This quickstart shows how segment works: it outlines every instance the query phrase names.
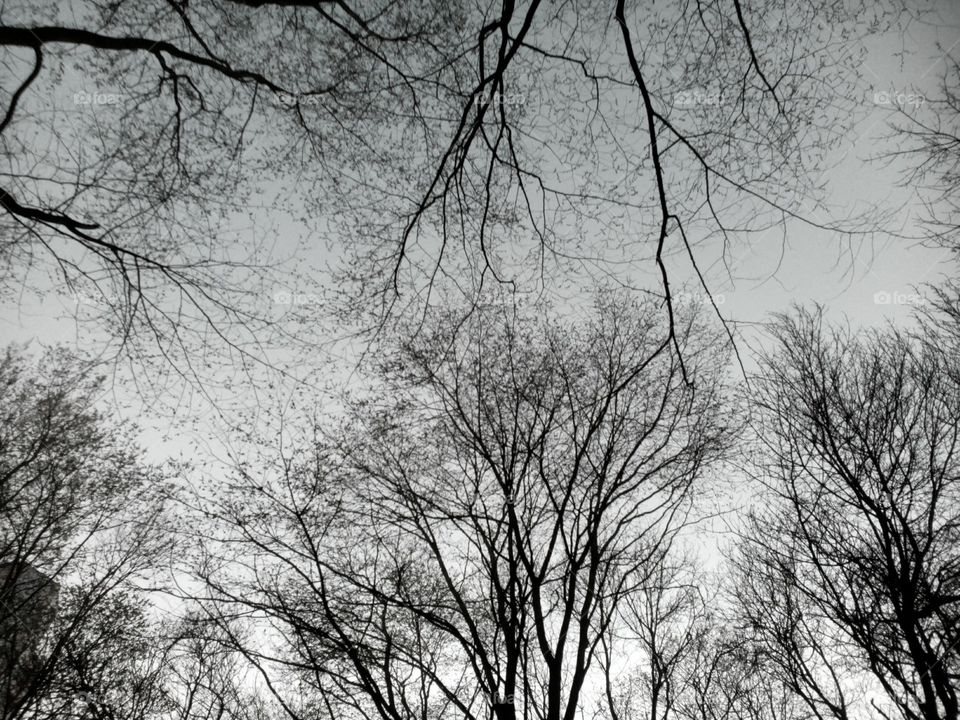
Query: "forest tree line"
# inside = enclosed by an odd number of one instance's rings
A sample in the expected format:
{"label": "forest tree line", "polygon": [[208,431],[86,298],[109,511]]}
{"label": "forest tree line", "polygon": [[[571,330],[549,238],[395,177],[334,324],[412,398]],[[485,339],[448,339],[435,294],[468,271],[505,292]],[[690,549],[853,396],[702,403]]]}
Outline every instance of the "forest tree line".
{"label": "forest tree line", "polygon": [[[4,694],[6,717],[203,718],[575,718],[588,714],[617,719],[956,718],[960,592],[960,324],[944,310],[929,309],[909,332],[892,327],[856,333],[827,325],[815,310],[779,318],[774,346],[746,383],[732,381],[722,338],[693,314],[678,321],[682,369],[658,306],[598,292],[593,315],[573,321],[534,307],[491,306],[464,326],[453,311],[438,315],[413,341],[401,330],[379,354],[338,422],[299,430],[300,443],[246,459],[215,487],[183,482],[192,469],[150,467],[132,448],[129,433],[90,407],[100,380],[82,375],[67,353],[52,353],[36,368],[11,349],[2,363],[3,420]],[[43,581],[23,590],[27,567],[56,583],[56,607],[36,618]]]}
{"label": "forest tree line", "polygon": [[[851,247],[882,238],[937,247],[957,259],[958,64],[941,48],[936,96],[887,109],[888,142],[873,160],[899,168],[923,215],[907,230],[893,222],[903,208],[877,205],[833,217],[824,176],[849,153],[865,95],[863,65],[870,43],[932,17],[899,2],[697,0],[677,3],[501,2],[358,0],[83,0],[67,3],[12,0],[0,5],[0,294],[9,308],[71,297],[80,349],[4,347],[0,379],[0,719],[363,720],[828,720],[958,720],[960,676],[960,290],[954,282],[924,287],[907,323],[862,329],[826,322],[824,308],[800,306],[769,321],[755,350],[717,299],[710,266],[737,276],[734,250],[762,249],[798,231],[827,233]],[[267,405],[269,382],[305,388],[331,335],[354,339],[350,383],[325,407],[300,407],[279,429],[225,421],[237,455],[157,461],[109,403],[121,387],[176,432],[214,420],[185,412],[187,391],[216,404],[230,393]],[[572,313],[574,287],[590,301]]]}

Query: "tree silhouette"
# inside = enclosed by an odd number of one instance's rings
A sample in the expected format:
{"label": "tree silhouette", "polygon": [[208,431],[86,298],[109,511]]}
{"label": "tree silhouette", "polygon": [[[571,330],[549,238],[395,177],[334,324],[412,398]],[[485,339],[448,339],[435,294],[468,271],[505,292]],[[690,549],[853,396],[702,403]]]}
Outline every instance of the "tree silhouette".
{"label": "tree silhouette", "polygon": [[220,521],[207,544],[212,556],[204,570],[212,606],[226,618],[239,614],[271,625],[282,639],[276,648],[262,642],[240,645],[274,682],[278,695],[295,718],[309,715],[298,705],[314,694],[333,717],[342,711],[383,718],[431,716],[572,718],[597,686],[600,641],[621,622],[627,599],[645,592],[673,537],[686,521],[699,476],[726,449],[725,430],[716,414],[720,397],[717,357],[701,330],[685,324],[683,347],[699,382],[695,393],[685,382],[657,307],[607,299],[600,302],[595,317],[577,324],[537,319],[537,310],[490,309],[459,329],[455,308],[381,363],[381,382],[359,406],[342,436],[319,442],[314,456],[288,460],[278,480],[265,480],[249,467],[238,477],[232,500],[203,506]]}
{"label": "tree silhouette", "polygon": [[[83,365],[64,352],[51,352],[35,370],[20,353],[9,349],[0,362],[0,403],[3,409],[0,425],[0,561],[5,569],[0,594],[0,622],[5,629],[3,675],[0,679],[0,714],[4,719],[33,717],[44,710],[53,680],[77,657],[81,637],[113,601],[116,594],[153,569],[171,540],[162,523],[163,474],[139,461],[126,427],[108,421],[91,408],[103,381],[83,374]],[[27,645],[28,672],[24,667],[23,649]]]}
{"label": "tree silhouette", "polygon": [[720,236],[726,262],[731,244],[799,217],[818,223],[800,204],[818,199],[811,171],[824,169],[849,120],[860,36],[896,20],[896,14],[870,5],[879,20],[868,28],[858,7],[840,9],[832,3],[700,2],[667,7],[620,2],[598,11],[594,4],[429,2],[414,9],[392,2],[310,2],[221,0],[199,3],[92,2],[79,5],[71,17],[17,3],[3,7],[0,41],[12,79],[0,130],[7,166],[0,181],[8,288],[27,282],[28,268],[49,266],[65,286],[94,299],[124,348],[141,359],[167,358],[184,375],[203,374],[197,351],[215,341],[243,362],[264,361],[263,336],[277,329],[265,302],[272,231],[238,247],[234,226],[241,216],[255,223],[271,216],[258,206],[276,206],[301,219],[315,242],[332,245],[348,316],[381,319],[392,310],[427,306],[450,293],[475,300],[492,280],[526,292],[548,289],[552,278],[655,268],[672,328],[671,257],[698,275],[697,243]]}
{"label": "tree silhouette", "polygon": [[819,717],[852,718],[850,677],[869,672],[887,697],[869,711],[885,716],[927,720],[958,717],[958,655],[957,614],[960,610],[957,539],[960,498],[957,478],[960,389],[957,367],[942,334],[929,326],[917,336],[891,329],[864,333],[859,337],[824,329],[820,315],[801,313],[797,319],[784,319],[778,329],[779,350],[768,359],[757,387],[756,405],[761,449],[759,477],[769,491],[769,504],[753,513],[742,551],[740,592],[745,615],[768,651],[767,658],[802,695]]}

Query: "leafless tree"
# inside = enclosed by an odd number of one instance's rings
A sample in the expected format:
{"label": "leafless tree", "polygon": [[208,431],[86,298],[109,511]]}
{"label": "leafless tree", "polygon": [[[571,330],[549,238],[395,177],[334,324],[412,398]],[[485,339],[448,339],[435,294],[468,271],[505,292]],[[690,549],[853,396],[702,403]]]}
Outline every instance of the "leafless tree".
{"label": "leafless tree", "polygon": [[[612,643],[602,638],[608,714],[615,720],[807,720],[811,717],[795,694],[779,677],[775,667],[765,661],[762,648],[739,623],[741,617],[730,609],[725,584],[716,578],[698,577],[697,563],[666,558],[656,566],[642,590],[626,599],[625,623],[610,635],[621,635]],[[628,667],[615,670],[617,664]]]}
{"label": "leafless tree", "polygon": [[767,503],[753,513],[742,550],[740,587],[743,610],[756,637],[766,646],[767,657],[819,717],[856,718],[857,684],[865,678],[882,689],[861,712],[876,716],[929,720],[958,717],[958,614],[960,610],[960,558],[957,532],[960,527],[960,372],[946,338],[929,325],[914,335],[892,329],[864,332],[857,336],[824,328],[820,314],[801,313],[777,326],[778,350],[768,358],[756,386],[757,429],[760,443],[758,476],[768,491]]}
{"label": "leafless tree", "polygon": [[205,620],[199,615],[186,612],[185,617],[161,629],[163,652],[157,663],[162,670],[165,705],[162,717],[178,720],[266,720],[274,716],[270,707],[250,679],[250,667],[239,653],[232,649],[235,633],[221,634],[216,624]]}
{"label": "leafless tree", "polygon": [[937,95],[928,97],[918,90],[902,93],[904,102],[892,106],[891,139],[897,149],[882,154],[880,158],[890,161],[906,159],[907,163],[902,179],[904,185],[917,189],[926,210],[925,219],[929,240],[960,253],[960,201],[955,194],[960,175],[957,164],[960,159],[960,64],[946,53],[946,67],[941,78],[940,90]]}
{"label": "leafless tree", "polygon": [[[574,2],[557,7],[540,1],[479,3],[435,1],[414,8],[387,0],[212,0],[200,3],[87,0],[66,11],[21,0],[3,4],[0,36],[10,83],[4,94],[2,187],[4,280],[17,286],[45,258],[67,288],[96,299],[125,347],[148,359],[160,354],[185,374],[203,373],[196,351],[214,339],[229,346],[234,361],[263,359],[261,343],[273,319],[263,306],[267,250],[259,244],[240,250],[230,227],[261,205],[279,205],[334,247],[348,297],[378,301],[377,318],[397,303],[429,305],[435,293],[477,297],[492,279],[525,290],[543,289],[556,272],[615,273],[622,256],[656,269],[672,328],[670,256],[698,274],[696,243],[717,235],[727,243],[781,226],[791,216],[836,226],[800,210],[820,189],[810,170],[822,169],[851,116],[860,37],[896,20],[896,14],[873,3],[685,2],[676,5]],[[371,303],[350,303],[350,309],[368,311]]]}
{"label": "leafless tree", "polygon": [[675,712],[670,716],[684,720],[808,720],[812,717],[792,691],[765,662],[759,649],[733,622],[712,613],[699,627],[689,659],[679,667],[679,677],[683,680],[682,693],[678,693]]}
{"label": "leafless tree", "polygon": [[703,633],[707,613],[704,596],[691,563],[679,562],[671,548],[665,548],[662,557],[650,565],[650,573],[639,591],[625,598],[622,611],[623,622],[611,630],[610,637],[601,637],[602,658],[609,714],[616,720],[627,720],[641,717],[653,720],[667,720],[676,716],[678,704],[684,693],[687,679],[684,673]]}
{"label": "leafless tree", "polygon": [[[487,308],[461,328],[455,308],[379,363],[379,383],[354,404],[348,428],[320,441],[309,456],[290,459],[275,477],[262,477],[247,467],[231,491],[232,500],[207,504],[205,512],[219,519],[222,545],[203,573],[216,606],[225,617],[258,617],[271,628],[244,649],[272,680],[291,717],[423,717],[574,718],[602,678],[597,650],[628,599],[653,584],[666,547],[686,520],[700,474],[725,451],[728,435],[720,415],[719,342],[690,320],[681,335],[695,387],[686,383],[658,308],[606,297],[591,319],[565,323],[543,317],[541,309]],[[299,698],[318,698],[308,709]]]}
{"label": "leafless tree", "polygon": [[112,592],[82,612],[82,621],[77,622],[78,605],[89,604],[84,587],[67,587],[61,600],[57,615],[49,634],[51,638],[68,637],[62,659],[54,664],[48,681],[23,716],[35,720],[75,719],[80,720],[145,720],[162,717],[168,706],[164,695],[163,678],[165,668],[147,611],[143,598],[129,592]]}
{"label": "leafless tree", "polygon": [[274,205],[301,216],[301,204],[278,189],[315,161],[328,165],[342,154],[337,145],[367,143],[362,124],[382,114],[379,106],[404,89],[403,73],[421,74],[427,87],[442,51],[457,53],[438,35],[454,22],[456,9],[439,2],[412,12],[387,2],[358,12],[344,3],[231,2],[188,3],[94,2],[70,9],[16,2],[3,5],[0,35],[7,81],[0,131],[4,163],[0,192],[4,238],[1,253],[5,290],[15,293],[43,282],[36,274],[50,267],[62,289],[80,298],[81,313],[109,322],[122,351],[156,369],[156,359],[169,360],[166,368],[195,379],[208,377],[207,367],[220,356],[203,350],[226,349],[231,365],[265,362],[264,342],[275,327],[271,283],[295,283],[294,274],[273,272],[294,250],[274,251],[276,227],[291,221],[262,211]]}
{"label": "leafless tree", "polygon": [[4,719],[41,716],[53,680],[82,655],[79,646],[110,606],[115,595],[150,570],[167,547],[169,535],[163,531],[161,511],[165,480],[160,472],[140,462],[128,427],[107,421],[92,407],[102,381],[82,374],[82,365],[63,352],[51,352],[35,370],[21,353],[8,349],[0,362],[0,557],[3,567],[0,613],[4,634],[0,699],[0,713]]}
{"label": "leafless tree", "polygon": [[[35,720],[266,720],[272,717],[270,706],[249,680],[242,658],[217,636],[216,627],[187,612],[183,618],[161,613],[142,595],[123,591],[114,592],[92,607],[78,627],[69,630],[71,636],[62,661],[57,663],[42,693],[23,716]],[[75,616],[72,604],[85,601],[82,588],[68,588],[49,634],[55,637],[65,632]]]}

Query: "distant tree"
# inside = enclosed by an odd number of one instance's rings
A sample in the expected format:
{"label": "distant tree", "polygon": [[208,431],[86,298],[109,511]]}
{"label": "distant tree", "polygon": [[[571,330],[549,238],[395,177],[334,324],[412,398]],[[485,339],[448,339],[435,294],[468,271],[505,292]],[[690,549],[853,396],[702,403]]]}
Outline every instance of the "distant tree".
{"label": "distant tree", "polygon": [[639,590],[626,599],[623,623],[601,641],[606,680],[607,711],[612,720],[810,720],[801,702],[764,657],[761,648],[738,623],[739,618],[724,595],[728,586],[698,577],[696,564],[664,558]]}
{"label": "distant tree", "polygon": [[[163,551],[168,551],[170,538],[161,522],[165,477],[139,459],[130,427],[108,421],[94,407],[103,380],[86,375],[83,365],[63,351],[50,351],[34,369],[22,352],[8,348],[0,361],[0,561],[4,568],[0,625],[24,631],[23,637],[8,636],[0,681],[0,718],[32,717],[41,712],[53,684],[81,654],[84,639],[97,630],[123,621],[126,606],[116,594],[150,572]],[[18,655],[25,641],[30,645],[29,670],[24,672]],[[45,618],[41,626],[33,622],[39,600],[43,602]],[[8,592],[26,584],[37,584],[36,592]]]}
{"label": "distant tree", "polygon": [[[816,601],[805,596],[798,588],[794,578],[796,562],[787,554],[765,548],[758,543],[748,545],[734,561],[734,586],[738,604],[737,609],[743,641],[754,648],[756,661],[764,668],[768,683],[779,683],[804,704],[813,719],[851,720],[857,716],[853,711],[861,683],[857,675],[863,668],[845,658],[843,631],[818,609]],[[755,523],[761,512],[755,510],[752,518]]]}
{"label": "distant tree", "polygon": [[162,662],[166,711],[163,717],[178,720],[266,720],[275,716],[271,707],[257,687],[251,676],[252,668],[234,648],[235,630],[225,633],[215,624],[188,612],[183,619],[167,625],[163,630],[164,637]]}
{"label": "distant tree", "polygon": [[456,308],[376,363],[378,380],[353,406],[344,431],[321,438],[307,456],[288,458],[271,478],[242,467],[227,501],[204,506],[221,524],[204,573],[214,606],[225,617],[261,618],[268,626],[242,647],[272,681],[292,717],[353,715],[394,719],[420,717],[573,718],[601,684],[600,642],[622,619],[626,601],[656,585],[656,567],[687,517],[702,474],[726,450],[727,432],[721,415],[720,342],[689,321],[681,334],[695,386],[687,385],[658,307],[608,298],[599,301],[594,317],[577,322],[555,321],[536,308],[487,307],[460,328]]}
{"label": "distant tree", "polygon": [[[41,696],[30,707],[25,716],[37,720],[54,720],[58,718],[74,718],[86,720],[150,720],[167,716],[170,706],[164,695],[164,678],[163,645],[159,644],[143,598],[124,591],[114,591],[85,611],[79,610],[76,606],[87,602],[86,589],[80,586],[69,588],[62,599],[57,619],[49,635],[53,642],[66,637],[62,659],[55,664]],[[82,621],[75,621],[82,613]]]}
{"label": "distant tree", "polygon": [[675,717],[685,688],[686,679],[684,672],[704,630],[707,611],[702,589],[698,582],[692,563],[678,562],[670,548],[664,548],[662,557],[650,565],[651,572],[637,591],[626,598],[621,611],[623,621],[611,638],[601,638],[602,656],[605,672],[607,702],[611,716],[616,720],[628,720],[639,717],[655,720],[665,720]]}
{"label": "distant tree", "polygon": [[[62,661],[57,664],[42,694],[24,715],[32,720],[55,720],[71,718],[78,720],[264,720],[274,716],[253,684],[247,683],[243,660],[216,634],[216,627],[188,614],[183,619],[158,613],[143,597],[121,590],[110,595],[87,612],[82,623],[73,629]],[[62,602],[50,637],[59,638],[77,615],[72,604],[84,601],[83,588],[71,588]]]}
{"label": "distant tree", "polygon": [[[859,335],[825,329],[820,314],[801,313],[777,326],[778,350],[767,358],[754,388],[759,448],[757,474],[767,491],[766,500],[752,514],[740,553],[739,593],[747,626],[765,649],[765,658],[820,718],[900,717],[912,720],[957,719],[960,676],[960,369],[944,331],[928,324],[915,334],[889,329],[863,332]],[[864,703],[860,686],[867,679],[882,690]]]}

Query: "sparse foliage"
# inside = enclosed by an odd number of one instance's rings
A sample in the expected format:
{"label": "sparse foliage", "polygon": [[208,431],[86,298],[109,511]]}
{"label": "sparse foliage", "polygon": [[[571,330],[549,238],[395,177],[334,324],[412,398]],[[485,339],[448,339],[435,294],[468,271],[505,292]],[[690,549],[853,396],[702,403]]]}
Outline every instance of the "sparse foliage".
{"label": "sparse foliage", "polygon": [[227,616],[250,612],[275,628],[283,640],[277,649],[247,648],[268,669],[288,669],[292,686],[285,698],[296,717],[312,717],[296,704],[313,695],[328,705],[326,713],[388,718],[468,716],[571,718],[579,713],[599,675],[599,642],[621,618],[626,600],[646,591],[674,536],[686,523],[702,472],[724,452],[726,431],[718,416],[722,396],[718,358],[699,326],[689,320],[682,335],[696,386],[687,385],[657,307],[603,299],[594,317],[576,323],[537,318],[536,311],[493,306],[457,329],[454,310],[378,363],[380,383],[354,407],[347,428],[322,442],[307,457],[291,458],[278,478],[266,481],[245,472],[238,480],[236,501],[211,511],[219,516],[229,561],[208,574],[212,602]]}
{"label": "sparse foliage", "polygon": [[0,617],[4,630],[0,707],[4,720],[40,714],[52,683],[77,657],[84,640],[120,601],[116,594],[138,577],[144,577],[168,548],[169,534],[162,531],[162,500],[165,480],[159,472],[142,463],[133,447],[131,429],[107,421],[93,408],[102,380],[88,378],[82,365],[63,352],[52,352],[34,369],[20,352],[9,348],[0,362],[0,560],[3,565]]}
{"label": "sparse foliage", "polygon": [[825,329],[819,315],[803,313],[779,325],[779,350],[767,362],[755,398],[761,449],[760,478],[769,491],[769,504],[754,512],[742,550],[740,587],[743,610],[753,632],[768,649],[767,658],[820,717],[853,718],[858,688],[851,684],[857,673],[868,673],[883,691],[862,713],[916,720],[958,718],[960,570],[960,372],[955,358],[929,325],[919,336],[892,329],[863,333],[858,337]]}

